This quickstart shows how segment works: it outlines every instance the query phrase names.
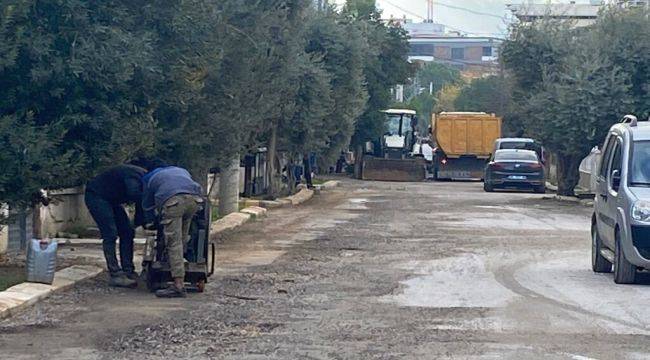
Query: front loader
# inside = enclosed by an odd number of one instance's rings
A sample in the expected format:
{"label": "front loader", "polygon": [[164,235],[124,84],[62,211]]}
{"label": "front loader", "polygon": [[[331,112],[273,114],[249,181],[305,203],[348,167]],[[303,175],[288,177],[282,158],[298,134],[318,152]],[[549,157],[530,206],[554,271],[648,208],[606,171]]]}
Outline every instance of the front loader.
{"label": "front loader", "polygon": [[368,180],[410,182],[424,181],[426,175],[426,160],[419,154],[413,154],[413,148],[416,142],[417,134],[416,130],[417,122],[416,112],[412,110],[398,109],[390,109],[383,111],[387,118],[387,130],[382,137],[366,145],[366,152],[362,160],[362,180]]}

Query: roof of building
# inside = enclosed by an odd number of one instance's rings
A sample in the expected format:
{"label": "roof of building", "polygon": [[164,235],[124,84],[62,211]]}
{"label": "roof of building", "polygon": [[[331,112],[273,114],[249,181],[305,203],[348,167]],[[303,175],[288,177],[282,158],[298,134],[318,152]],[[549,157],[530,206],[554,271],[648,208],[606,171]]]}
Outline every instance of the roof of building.
{"label": "roof of building", "polygon": [[408,43],[473,43],[490,43],[492,42],[501,43],[505,40],[499,38],[491,37],[483,37],[445,36],[428,36],[426,37],[410,38]]}
{"label": "roof of building", "polygon": [[515,16],[520,17],[536,18],[541,17],[568,18],[596,18],[601,7],[601,5],[584,4],[508,4],[507,7],[512,11]]}

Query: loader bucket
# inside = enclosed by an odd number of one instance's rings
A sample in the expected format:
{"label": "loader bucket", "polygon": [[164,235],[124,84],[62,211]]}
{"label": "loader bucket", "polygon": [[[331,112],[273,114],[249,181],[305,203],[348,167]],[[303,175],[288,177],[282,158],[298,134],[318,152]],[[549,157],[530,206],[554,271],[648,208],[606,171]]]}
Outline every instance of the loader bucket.
{"label": "loader bucket", "polygon": [[424,158],[406,159],[388,159],[366,156],[363,160],[362,180],[388,181],[405,182],[416,182],[425,180],[426,174],[425,170],[426,164]]}

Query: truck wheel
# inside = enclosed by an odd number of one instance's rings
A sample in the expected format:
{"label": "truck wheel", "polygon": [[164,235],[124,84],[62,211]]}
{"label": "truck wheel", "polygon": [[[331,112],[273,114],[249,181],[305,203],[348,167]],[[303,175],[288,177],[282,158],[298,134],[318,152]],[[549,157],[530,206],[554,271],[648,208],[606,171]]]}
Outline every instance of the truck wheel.
{"label": "truck wheel", "polygon": [[615,251],[614,274],[614,279],[615,283],[620,284],[631,284],[635,282],[636,271],[636,267],[632,264],[626,259],[621,246],[620,232],[617,228],[615,235]]}
{"label": "truck wheel", "polygon": [[484,188],[485,193],[486,192],[493,192],[494,190],[494,189],[493,185],[490,184],[486,182],[485,181],[483,186]]}
{"label": "truck wheel", "polygon": [[602,243],[597,230],[597,226],[594,222],[591,229],[592,241],[592,270],[597,273],[607,273],[611,272],[612,268],[612,264],[601,254]]}

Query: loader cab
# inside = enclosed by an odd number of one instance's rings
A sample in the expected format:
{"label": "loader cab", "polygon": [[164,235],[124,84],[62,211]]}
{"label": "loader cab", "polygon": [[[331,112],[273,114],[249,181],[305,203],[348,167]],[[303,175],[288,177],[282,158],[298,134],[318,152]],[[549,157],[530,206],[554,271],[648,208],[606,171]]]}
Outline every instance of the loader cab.
{"label": "loader cab", "polygon": [[415,131],[417,124],[416,112],[412,110],[400,109],[390,109],[383,111],[386,117],[386,130],[380,141],[381,156],[388,158],[404,158],[413,146],[415,138]]}

